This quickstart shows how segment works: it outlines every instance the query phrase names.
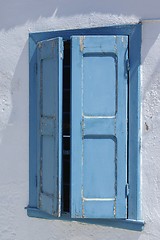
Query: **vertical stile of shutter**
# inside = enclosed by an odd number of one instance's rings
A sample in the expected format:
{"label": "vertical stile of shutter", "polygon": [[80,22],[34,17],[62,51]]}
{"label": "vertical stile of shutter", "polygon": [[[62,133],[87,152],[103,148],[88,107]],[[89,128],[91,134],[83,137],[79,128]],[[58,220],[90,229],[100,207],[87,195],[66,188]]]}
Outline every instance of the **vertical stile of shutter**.
{"label": "vertical stile of shutter", "polygon": [[72,42],[72,109],[71,122],[72,126],[71,135],[71,214],[72,218],[126,218],[127,207],[125,189],[127,181],[127,86],[126,61],[128,57],[128,36],[73,36],[71,40]]}
{"label": "vertical stile of shutter", "polygon": [[62,38],[56,38],[38,42],[37,47],[37,88],[38,94],[37,108],[38,120],[37,127],[38,125],[37,146],[37,188],[38,194],[37,201],[37,205],[39,209],[49,214],[56,216],[60,216],[61,212],[61,195],[62,153],[62,78],[63,44]]}

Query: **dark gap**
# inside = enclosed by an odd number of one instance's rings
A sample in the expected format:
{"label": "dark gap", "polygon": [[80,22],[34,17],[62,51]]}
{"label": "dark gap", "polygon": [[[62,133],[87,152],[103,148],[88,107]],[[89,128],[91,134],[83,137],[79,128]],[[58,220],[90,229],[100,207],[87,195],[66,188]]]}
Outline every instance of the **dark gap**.
{"label": "dark gap", "polygon": [[[127,183],[130,184],[129,181],[129,107],[130,103],[129,105],[130,98],[129,83],[129,74],[130,74],[127,68],[128,78],[128,82],[127,89],[128,87],[127,92]],[[127,196],[127,220],[128,218],[128,211],[129,199],[128,199],[129,197]],[[129,40],[128,42],[128,50],[129,48]],[[128,59],[130,59],[129,56],[129,51],[128,54]]]}
{"label": "dark gap", "polygon": [[64,51],[63,70],[63,174],[62,193],[62,212],[70,212],[70,41],[65,41],[64,44]]}

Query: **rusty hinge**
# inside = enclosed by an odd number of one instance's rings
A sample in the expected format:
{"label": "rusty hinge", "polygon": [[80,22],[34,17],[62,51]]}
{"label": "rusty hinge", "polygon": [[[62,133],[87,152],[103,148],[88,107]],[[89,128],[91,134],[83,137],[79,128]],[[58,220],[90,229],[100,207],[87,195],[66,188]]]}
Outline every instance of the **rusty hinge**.
{"label": "rusty hinge", "polygon": [[130,62],[128,58],[126,61],[126,68],[129,73],[130,70]]}
{"label": "rusty hinge", "polygon": [[130,188],[129,184],[127,183],[125,188],[126,196],[127,198],[129,196],[129,192]]}

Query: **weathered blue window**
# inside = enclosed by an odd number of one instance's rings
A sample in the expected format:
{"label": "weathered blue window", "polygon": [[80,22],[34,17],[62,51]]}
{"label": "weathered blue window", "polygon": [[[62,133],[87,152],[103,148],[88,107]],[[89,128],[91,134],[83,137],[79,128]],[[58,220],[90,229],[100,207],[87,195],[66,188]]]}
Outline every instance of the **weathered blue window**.
{"label": "weathered blue window", "polygon": [[28,216],[49,217],[53,216],[60,217],[66,212],[71,212],[71,218],[108,219],[110,223],[123,224],[129,223],[131,228],[135,228],[134,221],[140,230],[143,224],[140,220],[140,137],[139,132],[140,128],[139,77],[141,36],[141,26],[137,25],[127,26],[63,31],[57,32],[36,33],[30,34],[30,190],[28,212]]}

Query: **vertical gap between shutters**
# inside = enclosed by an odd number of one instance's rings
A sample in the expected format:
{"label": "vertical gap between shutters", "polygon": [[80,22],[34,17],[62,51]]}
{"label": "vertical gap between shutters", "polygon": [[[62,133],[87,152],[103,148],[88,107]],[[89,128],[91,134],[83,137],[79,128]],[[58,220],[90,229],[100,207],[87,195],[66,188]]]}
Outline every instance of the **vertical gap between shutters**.
{"label": "vertical gap between shutters", "polygon": [[[127,89],[128,87],[127,92],[127,184],[129,184],[129,70],[126,66],[127,70],[126,68],[127,74],[127,82],[128,80]],[[127,206],[126,204],[127,208],[127,211],[126,216],[128,220],[128,195],[127,197]],[[128,42],[128,50],[129,48],[129,40]],[[128,60],[129,58],[129,51],[128,53]]]}
{"label": "vertical gap between shutters", "polygon": [[70,91],[70,45],[70,41],[65,41],[64,44],[64,52],[63,71],[63,170],[63,174],[62,193],[62,211],[63,213],[70,212]]}
{"label": "vertical gap between shutters", "polygon": [[[42,204],[41,199],[41,193],[43,193],[42,184],[42,180],[43,182],[42,177],[42,153],[43,155],[42,148],[42,134],[40,137],[40,164],[39,168],[40,172],[40,176],[38,177],[40,177],[39,181],[40,179],[39,186],[40,190],[39,192],[39,196],[38,200],[39,198],[38,205],[39,203],[39,207],[40,209]],[[40,77],[41,75],[40,82],[40,103],[39,101],[40,107],[40,118],[43,112],[43,76],[42,78],[43,74],[43,60],[41,60],[40,63]],[[40,128],[41,127],[40,124],[40,122],[38,127]]]}

